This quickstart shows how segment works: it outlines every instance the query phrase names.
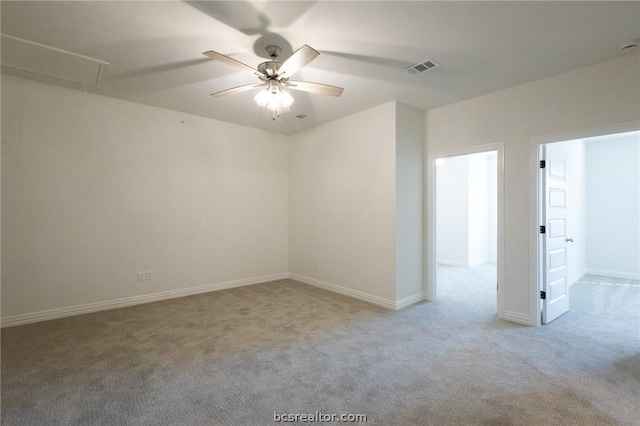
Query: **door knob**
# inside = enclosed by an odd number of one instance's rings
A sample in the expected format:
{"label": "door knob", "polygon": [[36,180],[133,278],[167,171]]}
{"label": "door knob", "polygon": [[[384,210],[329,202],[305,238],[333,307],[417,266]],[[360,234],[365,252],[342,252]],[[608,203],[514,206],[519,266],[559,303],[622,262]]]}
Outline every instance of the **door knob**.
{"label": "door knob", "polygon": [[570,242],[572,243],[574,242],[573,238],[566,238],[566,242]]}

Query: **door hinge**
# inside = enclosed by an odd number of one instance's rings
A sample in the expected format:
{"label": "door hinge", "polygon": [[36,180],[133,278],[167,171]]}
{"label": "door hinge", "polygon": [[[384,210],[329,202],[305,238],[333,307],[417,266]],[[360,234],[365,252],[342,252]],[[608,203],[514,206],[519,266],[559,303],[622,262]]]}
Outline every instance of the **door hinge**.
{"label": "door hinge", "polygon": [[546,226],[540,226],[540,232],[541,234],[545,234],[546,232]]}
{"label": "door hinge", "polygon": [[544,160],[542,160],[538,163],[540,164],[540,168],[542,169],[546,167],[546,161]]}
{"label": "door hinge", "polygon": [[540,299],[546,300],[546,292],[544,291],[540,291]]}

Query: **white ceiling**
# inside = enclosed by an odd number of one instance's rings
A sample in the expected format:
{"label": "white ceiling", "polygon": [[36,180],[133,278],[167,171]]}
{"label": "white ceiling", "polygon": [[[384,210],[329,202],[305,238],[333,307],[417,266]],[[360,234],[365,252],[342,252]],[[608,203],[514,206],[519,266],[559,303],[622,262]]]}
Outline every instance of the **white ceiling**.
{"label": "white ceiling", "polygon": [[[102,85],[87,89],[108,96],[283,133],[291,134],[394,99],[426,110],[608,60],[625,53],[617,50],[622,42],[640,38],[640,2],[518,2],[372,2],[274,2],[182,2],[178,1],[126,2],[112,1],[53,2],[1,1],[1,33],[105,61],[112,64]],[[257,81],[257,77],[201,55],[205,50],[214,50],[256,67],[265,58],[265,45],[280,44],[284,58],[306,43],[322,53],[296,75],[296,79],[345,87],[341,98],[296,92],[292,112],[273,122],[269,112],[253,104],[254,91],[223,98],[210,98],[209,93]],[[442,66],[420,74],[410,75],[403,69],[431,57]],[[26,74],[4,67],[2,71],[56,83],[52,79]],[[293,117],[301,113],[310,116],[302,120]]]}

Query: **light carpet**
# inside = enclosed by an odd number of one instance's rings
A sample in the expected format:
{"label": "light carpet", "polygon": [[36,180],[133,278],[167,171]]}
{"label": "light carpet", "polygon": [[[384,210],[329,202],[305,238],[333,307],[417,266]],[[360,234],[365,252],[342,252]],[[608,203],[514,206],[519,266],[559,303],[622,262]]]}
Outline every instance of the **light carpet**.
{"label": "light carpet", "polygon": [[[467,275],[463,270],[439,268],[439,300],[394,312],[289,280],[285,280],[28,325],[2,329],[1,390],[2,425],[273,425],[274,413],[306,413],[365,414],[370,425],[640,425],[640,287],[576,283],[572,288],[572,310],[552,323],[536,329],[503,321],[495,317],[495,278],[490,272]],[[598,277],[587,277],[587,282],[597,282]]]}

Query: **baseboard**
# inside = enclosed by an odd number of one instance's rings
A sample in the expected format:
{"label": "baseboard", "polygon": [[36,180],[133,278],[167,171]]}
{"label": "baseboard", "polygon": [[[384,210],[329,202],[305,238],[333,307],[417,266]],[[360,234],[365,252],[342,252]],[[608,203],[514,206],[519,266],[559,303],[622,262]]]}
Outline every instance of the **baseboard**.
{"label": "baseboard", "polygon": [[187,288],[110,300],[30,313],[11,316],[0,319],[0,328],[9,327],[49,320],[119,308],[176,298],[256,284],[290,278],[303,283],[351,297],[392,310],[399,310],[425,300],[425,295],[421,293],[396,301],[379,297],[366,293],[301,275],[290,273],[275,274]]}
{"label": "baseboard", "polygon": [[531,318],[527,315],[521,313],[510,311],[505,311],[504,315],[503,315],[502,319],[522,324],[531,326],[535,326],[536,324],[534,321],[532,324]]}
{"label": "baseboard", "polygon": [[392,310],[397,310],[396,302],[392,300],[383,298],[359,291],[351,289],[338,285],[326,282],[313,278],[297,274],[291,273],[290,272],[289,277],[294,280],[316,287],[351,297],[367,302]]}
{"label": "baseboard", "polygon": [[604,276],[627,279],[640,280],[640,273],[636,273],[616,271],[593,269],[588,268],[586,271],[587,274],[599,275]]}
{"label": "baseboard", "polygon": [[3,328],[66,317],[124,307],[148,303],[215,291],[256,284],[289,278],[289,273],[282,273],[230,281],[206,285],[143,295],[73,306],[57,309],[35,312],[7,317],[0,320],[0,326]]}
{"label": "baseboard", "polygon": [[412,305],[426,300],[425,294],[423,293],[419,293],[400,300],[395,301],[395,310],[400,310]]}
{"label": "baseboard", "polygon": [[454,266],[469,267],[469,264],[466,262],[464,262],[454,260],[440,259],[436,261],[436,264],[440,264],[450,266]]}

